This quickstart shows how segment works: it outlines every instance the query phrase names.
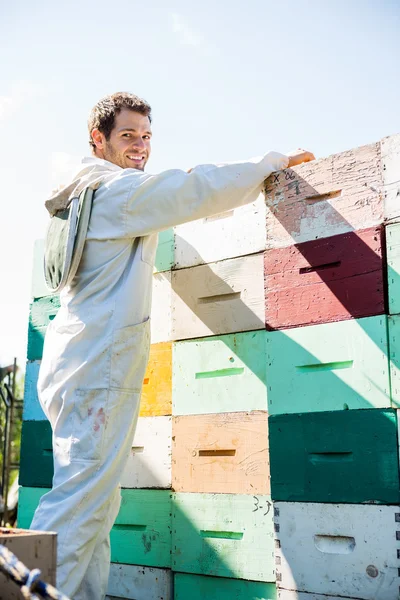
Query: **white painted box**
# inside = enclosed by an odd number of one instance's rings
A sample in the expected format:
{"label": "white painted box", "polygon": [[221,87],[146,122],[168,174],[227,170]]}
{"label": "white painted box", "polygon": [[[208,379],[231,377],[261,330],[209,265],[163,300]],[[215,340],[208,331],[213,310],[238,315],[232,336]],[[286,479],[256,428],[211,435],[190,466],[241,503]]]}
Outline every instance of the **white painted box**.
{"label": "white painted box", "polygon": [[359,229],[365,229],[383,223],[382,174],[380,143],[375,143],[307,163],[272,174],[265,182],[265,190],[267,210],[266,217],[267,248],[285,247],[315,239],[328,237]]}
{"label": "white painted box", "polygon": [[152,302],[151,315],[151,343],[154,344],[160,342],[171,340],[171,272],[167,271],[166,272],[156,273],[153,276]]}
{"label": "white painted box", "polygon": [[150,567],[111,563],[110,572],[106,600],[124,599],[129,600],[172,600],[173,596],[172,589],[172,575],[170,570]]}
{"label": "white painted box", "polygon": [[324,504],[294,502],[278,502],[274,504],[275,550],[277,584],[279,588],[321,594],[369,600],[399,600],[400,537],[400,506]]}
{"label": "white painted box", "polygon": [[174,340],[178,340],[251,330],[264,329],[265,325],[264,306],[263,253],[180,270],[172,272],[172,336]]}
{"label": "white painted box", "polygon": [[348,597],[316,594],[312,594],[304,592],[299,592],[295,590],[288,590],[280,589],[277,596],[278,600],[355,600]]}
{"label": "white painted box", "polygon": [[167,489],[171,488],[171,454],[172,420],[171,416],[159,416],[155,417],[139,417],[130,455],[121,479],[121,487],[126,488],[158,488]]}
{"label": "white painted box", "polygon": [[33,261],[31,285],[31,294],[32,298],[38,298],[46,296],[51,295],[51,291],[47,287],[45,281],[43,265],[44,257],[44,239],[39,239],[34,242],[33,255]]}
{"label": "white painted box", "polygon": [[260,195],[257,201],[235,209],[209,217],[174,227],[175,250],[174,267],[177,269],[190,267],[222,260],[256,253],[264,250],[266,246],[266,231],[265,224],[266,210],[264,196]]}

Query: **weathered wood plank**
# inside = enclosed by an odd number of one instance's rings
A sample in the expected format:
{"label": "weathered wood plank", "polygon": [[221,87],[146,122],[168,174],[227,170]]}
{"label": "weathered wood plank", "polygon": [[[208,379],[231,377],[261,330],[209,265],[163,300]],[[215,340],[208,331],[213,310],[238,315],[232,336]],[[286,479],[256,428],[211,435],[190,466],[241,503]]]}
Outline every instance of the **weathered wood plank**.
{"label": "weathered wood plank", "polygon": [[172,272],[172,337],[176,340],[264,328],[263,295],[263,255],[259,254]]}
{"label": "weathered wood plank", "polygon": [[22,427],[20,468],[19,475],[19,484],[26,487],[51,487],[52,483],[54,469],[53,464],[52,435],[51,425],[47,420],[28,421],[24,421]]}
{"label": "weathered wood plank", "polygon": [[118,564],[112,563],[110,569],[110,573],[106,600],[117,598],[129,600],[173,600],[172,583],[172,572],[168,569],[163,569],[131,565]]}
{"label": "weathered wood plank", "polygon": [[242,412],[173,417],[172,476],[172,488],[178,492],[219,493],[270,494],[268,438],[268,416],[266,412]]}
{"label": "weathered wood plank", "polygon": [[267,332],[266,340],[267,356],[268,407],[269,414],[281,414],[365,408],[382,408],[391,407],[387,330],[387,316],[374,317],[310,326],[279,331]]}
{"label": "weathered wood plank", "polygon": [[384,246],[383,227],[378,227],[309,242],[287,248],[270,250],[265,253],[266,324],[268,329],[275,329],[377,315],[385,312],[385,297],[382,252]]}
{"label": "weathered wood plank", "polygon": [[158,417],[139,417],[136,431],[132,444],[131,453],[121,478],[121,486],[124,488],[171,488],[171,446],[172,426],[171,417],[167,416],[160,416]]}
{"label": "weathered wood plank", "polygon": [[175,239],[175,252],[174,267],[177,269],[191,267],[207,263],[211,263],[230,258],[238,257],[256,253],[264,250],[266,246],[266,237],[265,224],[266,210],[264,198],[261,194],[256,202],[210,217],[174,227]]}
{"label": "weathered wood plank", "polygon": [[166,490],[142,490],[124,489],[122,493],[121,507],[110,536],[111,542],[111,561],[117,563],[132,564],[157,567],[171,567],[171,493]]}
{"label": "weathered wood plank", "polygon": [[220,494],[191,494],[175,493],[173,497],[172,518],[173,529],[172,542],[172,567],[174,571],[271,582],[275,580],[275,574],[273,552],[273,530],[271,497],[264,495]]}
{"label": "weathered wood plank", "polygon": [[149,360],[143,383],[140,410],[140,415],[144,417],[171,415],[172,411],[172,344],[170,341],[151,345],[150,350]]}
{"label": "weathered wood plank", "polygon": [[290,503],[275,503],[276,558],[277,562],[277,584],[279,588],[304,591],[319,594],[329,594],[347,598],[359,598],[367,600],[397,600],[399,591],[398,567],[399,525],[400,515],[399,506],[377,506],[322,504],[302,503],[298,502]]}
{"label": "weathered wood plank", "polygon": [[[47,583],[56,586],[57,537],[55,533],[47,532],[28,531],[19,529],[0,528],[0,544],[5,547],[11,552],[30,570],[39,569],[41,573],[40,578]],[[19,587],[2,572],[0,572],[0,597],[5,600],[22,600],[23,596]]]}
{"label": "weathered wood plank", "polygon": [[28,361],[26,365],[24,388],[23,420],[30,421],[45,420],[46,418],[39,402],[37,390],[37,383],[41,361],[37,360],[38,361]]}
{"label": "weathered wood plank", "polygon": [[386,226],[387,257],[388,279],[388,292],[389,314],[400,314],[400,223],[399,223]]}
{"label": "weathered wood plank", "polygon": [[354,149],[274,174],[266,182],[265,189],[267,209],[267,248],[284,247],[323,237],[328,237],[351,231],[375,226],[383,222],[382,173],[380,155],[380,143]]}
{"label": "weathered wood plank", "polygon": [[384,206],[384,215],[386,221],[398,221],[400,217],[400,204],[399,200],[400,192],[400,134],[396,134],[385,138],[381,140],[381,147],[383,178]]}
{"label": "weathered wood plank", "polygon": [[273,415],[269,419],[270,464],[271,472],[271,495],[275,501],[362,503],[372,503],[387,504],[400,502],[398,445],[396,411],[376,409],[281,415]]}
{"label": "weathered wood plank", "polygon": [[272,600],[276,600],[276,587],[274,583],[248,581],[237,579],[233,579],[210,577],[190,574],[176,573],[174,576],[174,600]]}
{"label": "weathered wood plank", "polygon": [[173,415],[218,413],[238,411],[267,410],[266,379],[266,331],[257,331],[219,336],[174,343],[173,348]]}

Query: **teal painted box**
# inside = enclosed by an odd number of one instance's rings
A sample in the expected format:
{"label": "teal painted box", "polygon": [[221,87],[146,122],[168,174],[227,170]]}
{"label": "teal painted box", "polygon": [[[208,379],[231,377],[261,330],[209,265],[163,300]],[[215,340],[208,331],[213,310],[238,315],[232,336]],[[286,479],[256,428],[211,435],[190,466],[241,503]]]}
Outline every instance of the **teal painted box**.
{"label": "teal painted box", "polygon": [[397,433],[397,411],[392,409],[340,411],[269,416],[270,465],[271,477],[271,494],[274,501],[286,501],[336,503],[363,503],[396,504],[400,502],[398,444]]}
{"label": "teal painted box", "polygon": [[270,415],[281,414],[368,408],[385,408],[391,406],[388,349],[387,316],[376,316],[367,318],[316,325],[279,331],[267,332],[266,342],[267,354],[268,411]]}
{"label": "teal painted box", "polygon": [[30,421],[39,421],[47,419],[39,402],[37,389],[37,385],[41,361],[28,361],[26,365],[24,389],[23,420]]}
{"label": "teal painted box", "polygon": [[39,360],[42,358],[44,339],[48,325],[55,317],[60,307],[59,296],[47,296],[39,299],[34,299],[31,305],[30,310],[28,333],[28,342],[27,357],[29,361]]}
{"label": "teal painted box", "polygon": [[175,573],[174,578],[174,600],[276,600],[277,596],[277,591],[274,583],[257,582],[238,579],[231,579],[179,573]]}
{"label": "teal painted box", "polygon": [[23,421],[21,440],[21,452],[19,478],[19,484],[26,487],[51,487],[52,483],[54,468],[53,464],[52,433],[51,426],[48,420],[42,420],[38,421]]}
{"label": "teal painted box", "polygon": [[253,331],[178,342],[173,344],[173,415],[183,415],[262,410],[267,410],[266,381],[266,331]]}
{"label": "teal painted box", "polygon": [[[116,563],[132,564],[157,567],[170,567],[171,561],[171,493],[167,490],[139,490],[123,489],[120,510],[110,535],[111,543],[111,561]],[[19,491],[18,522],[18,528],[29,528],[35,511],[39,503],[40,497],[50,490],[43,488],[20,487]]]}
{"label": "teal painted box", "polygon": [[258,581],[271,582],[275,581],[273,522],[271,497],[266,495],[217,494],[176,493],[173,495],[172,514],[172,567],[174,571],[230,578],[238,578]]}

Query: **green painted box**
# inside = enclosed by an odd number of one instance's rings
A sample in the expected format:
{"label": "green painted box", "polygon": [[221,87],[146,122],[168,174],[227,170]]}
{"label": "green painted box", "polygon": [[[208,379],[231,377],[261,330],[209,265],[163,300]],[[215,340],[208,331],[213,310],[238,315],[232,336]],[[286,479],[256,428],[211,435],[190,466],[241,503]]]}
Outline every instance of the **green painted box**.
{"label": "green painted box", "polygon": [[51,320],[53,320],[57,313],[60,306],[59,297],[55,295],[53,296],[47,296],[42,298],[34,299],[31,305],[30,310],[28,333],[28,342],[27,357],[29,361],[38,360],[42,358],[44,339],[47,327]]}
{"label": "green painted box", "polygon": [[253,331],[178,342],[173,344],[173,415],[182,415],[261,410],[267,410],[266,383],[266,331]]}
{"label": "green painted box", "polygon": [[395,504],[400,502],[399,469],[396,410],[390,409],[340,411],[283,415],[274,415],[269,418],[270,467],[271,473],[271,494],[274,501],[287,501],[337,503],[368,503]]}
{"label": "green painted box", "polygon": [[159,232],[158,239],[158,244],[155,261],[154,272],[163,272],[171,269],[173,265],[174,259],[174,233],[173,228]]}
{"label": "green painted box", "polygon": [[388,295],[389,309],[390,314],[400,314],[400,222],[386,226],[387,257]]}
{"label": "green painted box", "polygon": [[267,358],[268,414],[281,414],[368,408],[385,408],[391,406],[388,350],[387,316],[377,316],[367,318],[330,323],[285,330],[268,332],[266,338]]}
{"label": "green painted box", "polygon": [[167,490],[153,490],[123,489],[122,494],[121,507],[113,528],[111,534],[112,561],[118,563],[132,564],[159,567],[171,567],[171,493]]}
{"label": "green painted box", "polygon": [[176,493],[173,495],[172,514],[172,567],[174,571],[231,578],[241,578],[256,581],[273,582],[275,578],[273,526],[271,497],[266,495],[217,494]]}
{"label": "green painted box", "polygon": [[391,382],[391,390],[392,404],[397,407],[400,407],[400,315],[393,315],[388,317],[389,343],[390,366]]}
{"label": "green painted box", "polygon": [[177,573],[174,576],[174,600],[272,600],[276,600],[277,596],[277,591],[274,583],[257,582],[238,579],[232,579],[217,577],[213,577],[189,574]]}
{"label": "green painted box", "polygon": [[[171,493],[167,490],[139,490],[123,489],[120,510],[111,533],[111,561],[117,563],[132,564],[159,567],[170,567],[171,561]],[[40,497],[50,490],[43,488],[21,487],[19,491],[18,518],[18,528],[29,528],[35,511],[39,503]]]}
{"label": "green painted box", "polygon": [[53,465],[52,432],[50,423],[46,419],[39,421],[24,421],[22,425],[21,446],[21,452],[19,478],[19,484],[28,487],[51,487],[52,483],[54,469]]}

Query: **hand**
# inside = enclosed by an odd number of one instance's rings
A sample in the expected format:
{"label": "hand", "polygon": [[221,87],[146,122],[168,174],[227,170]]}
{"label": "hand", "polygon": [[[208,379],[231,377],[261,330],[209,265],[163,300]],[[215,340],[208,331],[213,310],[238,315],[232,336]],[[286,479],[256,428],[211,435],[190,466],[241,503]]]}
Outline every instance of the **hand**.
{"label": "hand", "polygon": [[313,153],[302,149],[298,149],[287,154],[289,159],[289,163],[287,168],[291,168],[297,165],[315,160],[315,157]]}

